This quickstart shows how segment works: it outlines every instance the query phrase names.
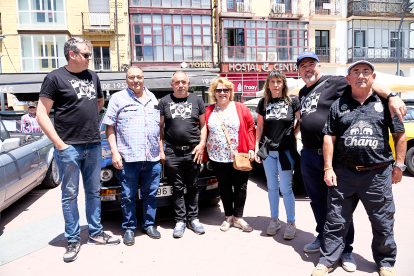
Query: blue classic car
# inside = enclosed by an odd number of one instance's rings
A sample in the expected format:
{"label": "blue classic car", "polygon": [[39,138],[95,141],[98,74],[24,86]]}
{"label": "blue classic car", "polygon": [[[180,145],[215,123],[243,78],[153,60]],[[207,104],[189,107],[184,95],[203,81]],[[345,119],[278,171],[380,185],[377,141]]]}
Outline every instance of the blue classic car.
{"label": "blue classic car", "polygon": [[41,184],[45,188],[55,188],[61,183],[56,163],[53,158],[53,152],[54,148],[52,142],[42,133],[22,133],[20,130],[20,118],[26,112],[12,112],[6,111],[0,113],[0,212],[2,211],[35,187]]}
{"label": "blue classic car", "polygon": [[[106,125],[101,123],[100,130],[102,141],[102,153],[103,159],[101,167],[101,203],[103,212],[108,211],[116,210],[120,209],[121,201],[121,187],[116,172],[117,171],[112,164],[112,157],[109,145],[108,144],[105,133]],[[199,201],[201,202],[205,202],[212,205],[216,205],[220,200],[217,178],[213,174],[211,165],[207,162],[202,164],[198,181],[198,185],[200,190]],[[164,169],[164,165],[162,165],[160,185],[157,193],[158,201],[158,206],[172,205],[172,186],[167,182],[168,176],[166,170]],[[141,195],[139,190],[137,194],[137,206],[141,207]]]}

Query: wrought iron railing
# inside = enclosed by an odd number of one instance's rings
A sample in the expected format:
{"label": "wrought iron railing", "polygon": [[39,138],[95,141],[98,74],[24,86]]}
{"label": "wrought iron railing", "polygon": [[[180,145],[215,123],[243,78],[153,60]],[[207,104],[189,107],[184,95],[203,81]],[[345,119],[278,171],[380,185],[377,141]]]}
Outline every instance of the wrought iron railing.
{"label": "wrought iron railing", "polygon": [[323,15],[339,15],[341,11],[341,1],[339,0],[313,0],[309,1],[310,8],[309,6],[310,14],[311,15],[316,15],[314,14]]}
{"label": "wrought iron railing", "polygon": [[292,11],[292,1],[296,1],[294,0],[271,0],[271,13],[278,14],[291,13]]}
{"label": "wrought iron railing", "polygon": [[110,58],[93,58],[94,66],[94,70],[111,70]]}
{"label": "wrought iron railing", "polygon": [[104,12],[83,12],[82,15],[82,24],[83,30],[115,30],[114,20],[115,16],[114,13]]}
{"label": "wrought iron railing", "polygon": [[314,47],[309,49],[314,52],[318,57],[320,62],[323,63],[340,63],[341,55],[342,53],[340,48],[324,47]]}
{"label": "wrought iron railing", "polygon": [[233,0],[228,0],[227,3],[227,11],[230,11],[244,13],[250,13],[251,11],[250,4],[249,0],[245,0],[241,2],[240,2]]}
{"label": "wrought iron railing", "polygon": [[[400,2],[402,3],[391,3],[397,1],[393,0],[367,0],[363,1],[359,0],[348,0],[348,12],[347,17],[354,16],[352,15],[359,16],[367,16],[396,17],[401,18],[404,11],[404,7],[406,3],[406,0]],[[414,17],[414,10],[410,10],[406,13],[405,17]]]}
{"label": "wrought iron railing", "polygon": [[[366,60],[371,62],[384,63],[393,63],[397,62],[397,53],[398,53],[396,48],[374,48],[362,47],[360,48],[349,48],[347,53],[348,63],[352,63],[359,60]],[[408,63],[414,62],[414,49],[406,48],[401,48],[401,62]]]}

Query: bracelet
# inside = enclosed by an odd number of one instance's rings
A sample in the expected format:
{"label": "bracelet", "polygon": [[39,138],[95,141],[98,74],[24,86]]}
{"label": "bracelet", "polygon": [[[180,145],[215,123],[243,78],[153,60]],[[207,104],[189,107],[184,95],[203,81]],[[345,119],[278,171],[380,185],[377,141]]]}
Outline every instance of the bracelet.
{"label": "bracelet", "polygon": [[325,170],[323,171],[326,171],[334,168],[332,167],[328,167],[323,169]]}

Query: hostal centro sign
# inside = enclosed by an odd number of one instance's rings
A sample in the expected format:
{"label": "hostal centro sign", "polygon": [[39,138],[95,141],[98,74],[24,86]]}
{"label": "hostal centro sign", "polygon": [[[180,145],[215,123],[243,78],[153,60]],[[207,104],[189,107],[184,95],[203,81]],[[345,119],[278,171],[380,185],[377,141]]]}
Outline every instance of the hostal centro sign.
{"label": "hostal centro sign", "polygon": [[283,71],[292,72],[297,71],[297,67],[295,63],[233,63],[223,64],[222,62],[222,72],[269,72],[273,70],[278,69]]}

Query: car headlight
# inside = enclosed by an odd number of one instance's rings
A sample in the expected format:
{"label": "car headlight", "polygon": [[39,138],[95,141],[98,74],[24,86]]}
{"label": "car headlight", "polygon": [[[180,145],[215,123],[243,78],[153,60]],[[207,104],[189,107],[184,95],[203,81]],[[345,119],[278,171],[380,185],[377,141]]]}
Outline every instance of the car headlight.
{"label": "car headlight", "polygon": [[200,173],[203,171],[205,166],[204,163],[201,163],[200,166]]}
{"label": "car headlight", "polygon": [[212,171],[213,171],[212,163],[211,163],[209,159],[206,163],[206,166],[207,170]]}
{"label": "car headlight", "polygon": [[113,177],[113,171],[111,169],[105,168],[103,169],[101,169],[101,175],[100,173],[101,180],[102,182],[106,182],[110,181]]}

